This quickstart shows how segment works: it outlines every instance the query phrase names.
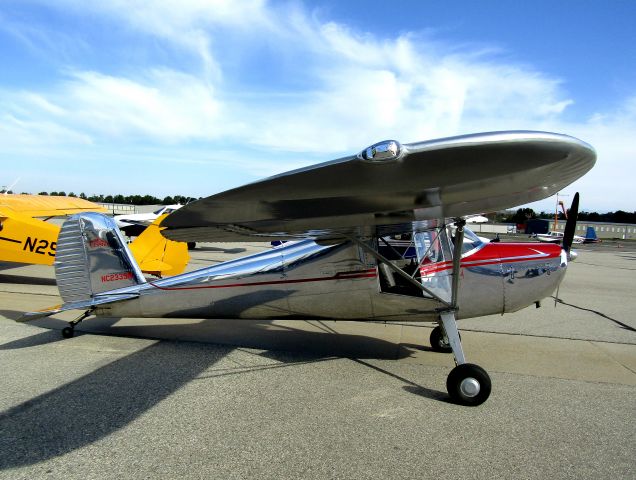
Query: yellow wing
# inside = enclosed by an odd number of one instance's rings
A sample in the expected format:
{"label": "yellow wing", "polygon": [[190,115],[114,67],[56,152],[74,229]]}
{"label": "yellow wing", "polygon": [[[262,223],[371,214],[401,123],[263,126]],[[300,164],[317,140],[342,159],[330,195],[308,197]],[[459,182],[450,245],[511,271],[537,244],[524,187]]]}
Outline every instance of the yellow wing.
{"label": "yellow wing", "polygon": [[8,194],[4,195],[0,195],[0,208],[5,211],[8,209],[32,217],[46,217],[70,215],[76,213],[90,211],[103,213],[108,211],[103,207],[84,199],[73,197],[18,194]]}

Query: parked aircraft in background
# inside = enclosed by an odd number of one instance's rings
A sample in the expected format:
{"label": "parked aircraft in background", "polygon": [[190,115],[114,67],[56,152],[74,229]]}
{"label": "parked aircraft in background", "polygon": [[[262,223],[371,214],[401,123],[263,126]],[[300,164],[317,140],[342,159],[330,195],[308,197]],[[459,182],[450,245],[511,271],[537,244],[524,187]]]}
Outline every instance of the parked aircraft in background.
{"label": "parked aircraft in background", "polygon": [[586,234],[583,240],[583,243],[585,244],[594,243],[598,243],[602,241],[598,238],[595,230],[593,226],[588,226],[586,230]]}
{"label": "parked aircraft in background", "polygon": [[[56,217],[61,217],[82,212],[106,212],[106,209],[94,203],[76,197],[2,194],[0,198],[0,261],[20,263],[53,265],[58,244],[59,226],[35,217],[42,217],[47,220]],[[159,276],[175,275],[183,272],[189,260],[186,244],[168,240],[161,236],[159,226],[155,225],[135,240],[130,247],[138,264],[143,272]]]}
{"label": "parked aircraft in background", "polygon": [[[542,242],[555,243],[562,243],[564,235],[563,232],[554,231],[550,231],[546,234],[536,234],[535,238]],[[573,243],[580,244],[584,243],[584,238],[579,236],[575,235],[573,239]]]}
{"label": "parked aircraft in background", "polygon": [[[491,380],[483,368],[466,362],[456,320],[519,310],[552,294],[563,278],[568,264],[578,208],[578,193],[574,198],[562,245],[534,243],[489,243],[468,231],[462,216],[503,209],[549,197],[589,171],[597,159],[592,147],[570,136],[541,132],[514,131],[477,134],[402,145],[392,140],[378,143],[354,155],[279,175],[205,198],[183,207],[161,221],[163,235],[173,240],[192,241],[293,240],[263,252],[166,279],[148,282],[142,275],[113,219],[94,213],[78,214],[63,225],[56,257],[56,277],[63,305],[24,315],[24,320],[74,309],[85,312],[61,332],[69,338],[77,324],[90,315],[118,317],[172,317],[262,319],[329,319],[438,322],[429,339],[434,350],[452,351],[457,365],[446,378],[450,398],[464,405],[481,405],[491,393]],[[398,238],[410,244],[396,249],[389,240]]]}
{"label": "parked aircraft in background", "polygon": [[[596,234],[594,227],[588,225],[586,232],[586,236],[584,237],[576,235],[573,238],[573,244],[583,244],[596,243],[600,242]],[[562,232],[551,231],[546,234],[536,234],[533,236],[542,242],[557,243],[563,243],[564,233]]]}
{"label": "parked aircraft in background", "polygon": [[115,221],[120,230],[130,237],[134,237],[139,235],[160,216],[169,214],[177,210],[183,206],[179,204],[163,206],[155,211],[146,213],[128,214],[114,216]]}

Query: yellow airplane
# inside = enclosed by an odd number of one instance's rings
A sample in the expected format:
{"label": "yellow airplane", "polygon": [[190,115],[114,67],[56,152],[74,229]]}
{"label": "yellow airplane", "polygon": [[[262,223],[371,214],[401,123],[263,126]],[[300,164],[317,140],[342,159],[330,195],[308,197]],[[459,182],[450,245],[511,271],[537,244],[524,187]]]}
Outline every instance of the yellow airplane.
{"label": "yellow airplane", "polygon": [[[106,209],[92,202],[77,197],[3,194],[0,197],[0,261],[34,264],[52,265],[54,261],[58,235],[61,227],[33,217],[43,217],[48,220],[53,217],[70,215],[81,212],[106,212]],[[130,244],[130,249],[143,272],[159,276],[172,276],[183,272],[189,260],[189,255],[186,243],[167,240],[160,233],[161,229],[158,225],[165,216],[160,217]]]}

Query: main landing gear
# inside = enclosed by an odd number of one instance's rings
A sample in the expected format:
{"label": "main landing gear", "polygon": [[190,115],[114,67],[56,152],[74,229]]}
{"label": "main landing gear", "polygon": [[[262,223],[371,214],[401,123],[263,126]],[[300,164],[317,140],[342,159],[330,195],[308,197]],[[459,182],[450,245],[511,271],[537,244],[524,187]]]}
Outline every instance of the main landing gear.
{"label": "main landing gear", "polygon": [[434,329],[430,336],[432,348],[437,351],[450,352],[454,354],[456,366],[447,377],[447,390],[452,400],[457,403],[469,406],[476,406],[486,402],[491,392],[491,381],[486,371],[478,365],[466,363],[453,310],[440,313],[439,326]]}
{"label": "main landing gear", "polygon": [[74,332],[75,326],[89,316],[92,312],[92,310],[88,310],[81,315],[81,316],[74,320],[68,323],[70,325],[62,329],[62,336],[65,338],[71,338],[74,336]]}

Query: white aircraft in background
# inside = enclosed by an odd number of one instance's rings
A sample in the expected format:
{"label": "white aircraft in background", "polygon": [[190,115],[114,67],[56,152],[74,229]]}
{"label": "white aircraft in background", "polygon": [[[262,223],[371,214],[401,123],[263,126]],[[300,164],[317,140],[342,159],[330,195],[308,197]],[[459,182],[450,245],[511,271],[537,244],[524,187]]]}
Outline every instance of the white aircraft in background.
{"label": "white aircraft in background", "polygon": [[183,206],[180,204],[162,206],[161,208],[152,212],[144,213],[117,215],[113,217],[118,228],[130,237],[137,236],[151,224],[160,216],[165,214],[169,214],[177,210]]}
{"label": "white aircraft in background", "polygon": [[[553,243],[562,243],[564,236],[564,232],[550,231],[546,234],[536,234],[535,236],[538,240],[542,242]],[[573,243],[580,244],[584,243],[585,238],[580,236],[575,235],[573,238]]]}

